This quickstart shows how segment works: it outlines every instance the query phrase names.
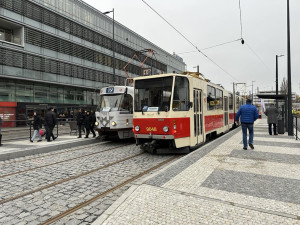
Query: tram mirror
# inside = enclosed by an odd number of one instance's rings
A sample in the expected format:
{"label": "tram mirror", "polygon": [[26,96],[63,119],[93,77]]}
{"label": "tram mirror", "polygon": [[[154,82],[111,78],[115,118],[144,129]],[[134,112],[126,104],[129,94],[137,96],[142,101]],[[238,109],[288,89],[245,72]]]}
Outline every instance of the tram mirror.
{"label": "tram mirror", "polygon": [[190,107],[188,108],[192,108],[193,106],[193,102],[189,102],[188,106]]}

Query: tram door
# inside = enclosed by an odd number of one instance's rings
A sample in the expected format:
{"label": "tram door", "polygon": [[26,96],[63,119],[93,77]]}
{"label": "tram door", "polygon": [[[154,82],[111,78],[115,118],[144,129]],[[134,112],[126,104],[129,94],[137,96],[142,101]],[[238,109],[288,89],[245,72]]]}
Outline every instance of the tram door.
{"label": "tram door", "polygon": [[229,121],[228,114],[228,110],[229,106],[228,103],[229,105],[228,98],[227,96],[224,96],[224,126],[228,126],[228,119]]}
{"label": "tram door", "polygon": [[200,144],[202,141],[203,143],[203,137],[202,133],[203,133],[202,123],[203,119],[202,114],[202,91],[198,89],[194,89],[193,91],[193,95],[194,103],[193,101],[194,109],[194,130],[195,144]]}

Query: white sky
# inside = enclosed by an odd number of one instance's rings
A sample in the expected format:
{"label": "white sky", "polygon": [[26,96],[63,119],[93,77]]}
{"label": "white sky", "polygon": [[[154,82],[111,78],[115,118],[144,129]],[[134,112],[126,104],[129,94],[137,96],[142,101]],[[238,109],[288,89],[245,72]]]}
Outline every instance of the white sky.
{"label": "white sky", "polygon": [[[179,54],[184,60],[189,71],[197,71],[193,67],[199,65],[202,73],[214,83],[221,83],[226,89],[232,90],[232,82],[247,83],[247,91],[252,89],[251,85],[254,80],[254,89],[265,90],[275,90],[275,56],[283,53],[284,57],[279,58],[279,90],[283,77],[287,77],[287,37],[286,0],[241,0],[243,28],[243,37],[247,45],[236,42],[202,51],[235,78],[229,76],[199,53],[193,53]],[[239,0],[144,0],[151,6],[189,39],[196,46],[201,49],[240,38]],[[102,12],[115,8],[115,20],[172,54],[173,52],[178,53],[193,51],[196,49],[177,33],[141,0],[83,0]],[[300,46],[298,42],[300,38],[300,0],[290,0],[291,44],[292,91],[300,94]],[[255,53],[251,52],[250,47]]]}

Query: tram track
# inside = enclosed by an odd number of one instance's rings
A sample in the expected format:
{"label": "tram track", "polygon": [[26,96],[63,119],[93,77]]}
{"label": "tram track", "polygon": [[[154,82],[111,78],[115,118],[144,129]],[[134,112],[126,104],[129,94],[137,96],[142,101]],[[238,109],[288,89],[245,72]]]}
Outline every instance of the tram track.
{"label": "tram track", "polygon": [[67,182],[87,175],[100,170],[105,169],[112,166],[130,159],[132,159],[141,155],[145,154],[147,153],[139,153],[134,155],[133,155],[116,161],[111,163],[106,164],[106,165],[95,168],[67,178],[59,180],[43,186],[37,188],[20,194],[16,195],[12,197],[7,198],[0,201],[0,204],[3,204],[20,198],[34,193],[40,191],[44,190],[51,187]]}
{"label": "tram track", "polygon": [[[0,179],[3,178],[10,176],[16,175],[27,172],[46,167],[50,166],[55,165],[66,162],[79,159],[82,158],[87,157],[98,154],[112,150],[123,147],[130,145],[131,144],[124,144],[126,145],[118,146],[104,150],[97,152],[95,152],[87,154],[80,156],[75,157],[65,160],[63,160],[56,162],[44,165],[36,167],[23,170],[7,174],[3,175],[0,175]],[[82,147],[81,149],[83,149]],[[77,150],[79,150],[78,148]]]}
{"label": "tram track", "polygon": [[[130,183],[151,172],[163,166],[176,159],[180,157],[180,156],[176,155],[178,156],[173,156],[170,158],[146,170],[125,181],[101,193],[100,193],[92,198],[77,205],[72,208],[69,209],[62,213],[58,214],[58,215],[53,217],[42,223],[40,224],[43,225],[47,225],[57,221],[82,208],[88,205],[106,195]],[[140,155],[145,153],[141,153],[137,155]]]}

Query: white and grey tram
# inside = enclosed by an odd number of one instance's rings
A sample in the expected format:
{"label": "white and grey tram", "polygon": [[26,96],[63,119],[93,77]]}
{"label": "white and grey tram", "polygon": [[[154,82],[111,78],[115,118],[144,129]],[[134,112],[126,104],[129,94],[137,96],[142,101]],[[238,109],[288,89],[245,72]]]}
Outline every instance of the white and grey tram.
{"label": "white and grey tram", "polygon": [[133,126],[132,119],[133,121],[133,87],[125,86],[114,86],[110,87],[105,87],[100,90],[100,101],[95,113],[96,119],[95,128],[99,133],[99,137],[103,140],[107,138],[107,137],[116,136],[121,139],[131,138],[135,136],[134,135],[132,130]]}

